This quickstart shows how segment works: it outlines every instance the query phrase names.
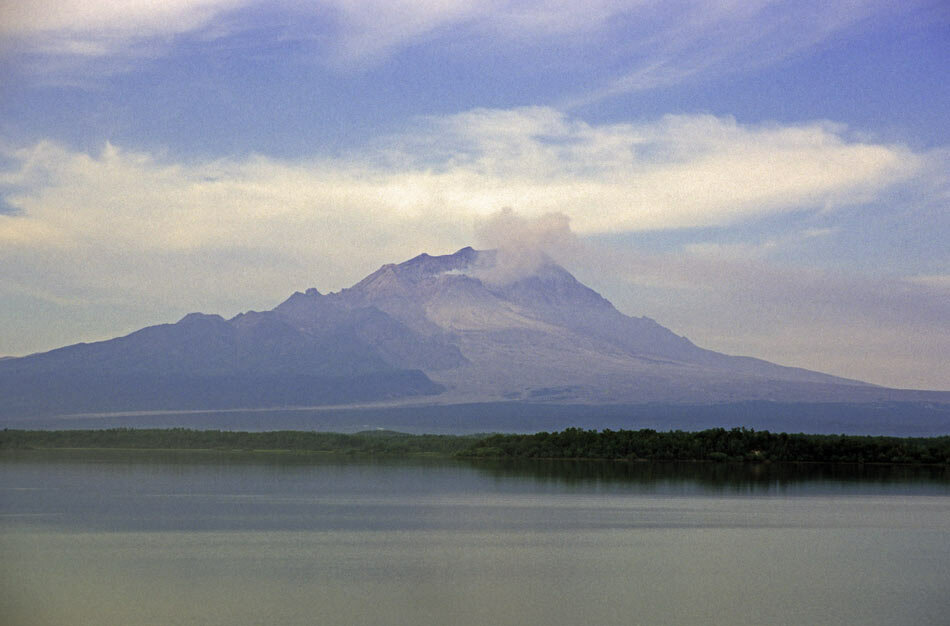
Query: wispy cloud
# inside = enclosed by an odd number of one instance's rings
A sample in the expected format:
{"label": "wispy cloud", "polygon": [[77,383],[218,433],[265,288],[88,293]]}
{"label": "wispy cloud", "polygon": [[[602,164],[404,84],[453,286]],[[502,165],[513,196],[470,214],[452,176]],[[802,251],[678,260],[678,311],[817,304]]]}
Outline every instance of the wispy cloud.
{"label": "wispy cloud", "polygon": [[132,43],[154,37],[166,37],[196,30],[205,26],[223,13],[254,1],[250,0],[130,0],[122,3],[104,0],[32,0],[0,3],[0,35],[34,52],[92,57],[125,52]]}
{"label": "wispy cloud", "polygon": [[0,61],[6,61],[7,68],[15,68],[19,78],[34,83],[88,88],[103,78],[136,71],[145,63],[174,53],[177,39],[185,35],[212,38],[230,30],[222,28],[220,23],[228,14],[258,0],[131,0],[120,2],[109,0],[14,0],[0,3]]}
{"label": "wispy cloud", "polygon": [[8,2],[0,5],[0,34],[20,48],[40,53],[91,57],[124,53],[144,40],[198,32],[215,37],[254,30],[264,23],[281,25],[276,36],[304,40],[317,38],[328,45],[329,60],[342,67],[357,67],[376,62],[408,46],[424,42],[448,28],[469,30],[476,37],[521,40],[525,38],[564,36],[601,27],[609,17],[638,3],[596,0],[581,7],[565,0],[543,0],[520,2],[498,0],[476,3],[465,0],[307,0],[303,2],[267,2],[263,0],[135,0],[120,3],[103,0],[34,0],[30,2]]}
{"label": "wispy cloud", "polygon": [[132,36],[183,32],[200,27],[220,13],[250,3],[255,0],[127,0],[120,2],[105,0],[32,0],[26,1],[5,2],[0,8],[1,31],[10,35],[53,33],[95,33]]}
{"label": "wispy cloud", "polygon": [[638,28],[624,37],[626,69],[595,90],[565,101],[567,109],[577,107],[619,94],[660,88],[757,69],[781,62],[842,34],[869,19],[896,10],[912,10],[917,3],[897,3],[886,0],[859,0],[852,2],[827,2],[768,0],[744,0],[740,2],[711,2],[687,0],[673,3],[644,3],[637,7]]}
{"label": "wispy cloud", "polygon": [[626,92],[639,91],[763,67],[791,57],[887,11],[908,11],[927,0],[855,0],[847,3],[780,0],[746,0],[739,2],[628,0],[593,0],[580,4],[566,0],[491,0],[475,3],[464,0],[311,0],[303,2],[265,2],[261,0],[136,0],[120,3],[101,0],[39,0],[0,4],[0,35],[7,43],[0,48],[44,57],[44,63],[32,59],[39,71],[64,66],[76,71],[81,62],[94,62],[93,69],[102,72],[104,58],[113,57],[112,66],[127,70],[134,66],[114,57],[149,58],[171,52],[175,37],[190,36],[208,41],[266,28],[243,45],[263,45],[276,40],[307,42],[309,53],[339,70],[352,71],[375,65],[410,47],[426,46],[432,55],[500,54],[519,58],[526,45],[541,50],[553,68],[565,62],[564,45],[601,61],[607,69],[602,82],[581,93],[563,94],[567,109]]}

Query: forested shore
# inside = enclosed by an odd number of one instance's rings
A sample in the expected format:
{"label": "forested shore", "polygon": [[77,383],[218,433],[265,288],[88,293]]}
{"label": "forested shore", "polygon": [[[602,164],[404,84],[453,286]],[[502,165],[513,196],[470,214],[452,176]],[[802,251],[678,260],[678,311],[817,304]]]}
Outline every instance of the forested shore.
{"label": "forested shore", "polygon": [[915,438],[872,436],[774,433],[743,428],[724,429],[719,428],[700,431],[608,430],[599,431],[570,428],[560,432],[521,435],[513,434],[494,434],[481,439],[464,453],[472,456],[498,458],[574,458],[670,461],[869,463],[922,464],[950,464],[950,436]]}
{"label": "forested shore", "polygon": [[347,454],[452,456],[471,458],[534,459],[602,459],[632,461],[690,461],[768,463],[780,462],[923,464],[950,464],[950,436],[923,438],[773,433],[743,428],[719,428],[700,431],[610,430],[595,431],[570,428],[554,433],[470,435],[414,435],[390,431],[369,431],[352,434],[306,431],[281,431],[247,432],[213,430],[120,428],[104,430],[3,430],[0,434],[0,449],[98,449],[274,451]]}
{"label": "forested shore", "polygon": [[3,430],[0,434],[0,449],[93,449],[271,451],[355,454],[424,455],[450,456],[469,449],[476,438],[451,435],[414,435],[390,431],[368,431],[351,434],[309,431],[270,431],[254,432],[174,428],[168,429],[144,429],[117,428],[100,430]]}

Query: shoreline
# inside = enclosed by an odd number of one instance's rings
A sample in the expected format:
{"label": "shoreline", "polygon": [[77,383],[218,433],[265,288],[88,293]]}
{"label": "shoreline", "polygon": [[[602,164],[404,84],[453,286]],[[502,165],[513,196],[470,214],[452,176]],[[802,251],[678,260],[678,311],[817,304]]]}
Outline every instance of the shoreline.
{"label": "shoreline", "polygon": [[625,463],[680,462],[684,463],[765,465],[812,464],[950,467],[950,437],[902,437],[773,433],[740,428],[697,431],[598,431],[569,428],[561,432],[525,434],[446,435],[409,434],[393,431],[367,431],[351,434],[311,431],[266,431],[260,432],[175,429],[119,429],[97,430],[0,430],[0,451],[90,451],[245,454],[260,455],[350,457],[573,461],[619,461]]}

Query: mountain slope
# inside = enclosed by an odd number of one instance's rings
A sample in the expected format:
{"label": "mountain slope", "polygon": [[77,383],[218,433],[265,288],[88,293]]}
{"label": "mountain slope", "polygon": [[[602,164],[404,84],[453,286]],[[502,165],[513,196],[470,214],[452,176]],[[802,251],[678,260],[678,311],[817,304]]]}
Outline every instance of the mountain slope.
{"label": "mountain slope", "polygon": [[243,313],[227,321],[216,315],[190,314],[177,323],[154,326],[109,341],[76,345],[25,357],[0,360],[0,414],[21,416],[97,411],[172,410],[322,405],[402,399],[442,403],[516,401],[597,404],[644,403],[710,403],[764,400],[788,402],[868,402],[902,399],[901,392],[816,372],[706,350],[646,317],[628,317],[557,264],[545,259],[529,268],[508,267],[498,253],[464,248],[451,255],[421,255],[400,264],[387,264],[350,288],[324,295],[313,289],[296,293],[270,311]]}
{"label": "mountain slope", "polygon": [[450,389],[450,396],[467,400],[556,398],[560,400],[610,402],[681,401],[695,402],[782,397],[788,399],[808,394],[799,386],[812,384],[824,387],[812,391],[825,398],[870,385],[798,368],[787,368],[756,359],[724,355],[700,348],[648,318],[627,317],[601,296],[575,279],[568,271],[548,260],[515,280],[497,283],[491,277],[512,272],[497,272],[497,254],[465,248],[451,255],[435,256],[424,254],[398,265],[388,264],[351,288],[328,296],[343,307],[375,306],[419,332],[457,345],[467,363],[439,372],[424,368],[432,378]]}
{"label": "mountain slope", "polygon": [[384,346],[400,342],[390,337],[381,350],[370,341],[379,327],[387,328],[384,313],[337,311],[329,310],[324,318],[304,324],[278,312],[250,312],[226,321],[218,315],[190,314],[177,323],[149,327],[123,337],[90,344],[78,344],[0,363],[0,414],[17,415],[82,412],[287,406],[301,406],[372,401],[438,393],[444,390],[418,369],[396,366]]}

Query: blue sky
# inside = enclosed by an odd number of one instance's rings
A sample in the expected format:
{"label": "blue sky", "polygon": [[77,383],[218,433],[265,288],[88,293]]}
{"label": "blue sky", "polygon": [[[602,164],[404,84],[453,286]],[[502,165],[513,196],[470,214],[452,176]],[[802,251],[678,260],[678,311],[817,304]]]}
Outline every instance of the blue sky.
{"label": "blue sky", "polygon": [[[114,336],[196,310],[232,315],[247,309],[269,309],[294,290],[315,286],[324,292],[348,286],[383,263],[475,246],[541,246],[630,315],[648,315],[702,346],[894,386],[950,389],[950,76],[950,8],[941,0],[822,2],[570,1],[366,1],[258,2],[247,0],[16,1],[0,4],[0,354],[16,355]],[[509,206],[520,226],[500,238],[491,224]]]}

